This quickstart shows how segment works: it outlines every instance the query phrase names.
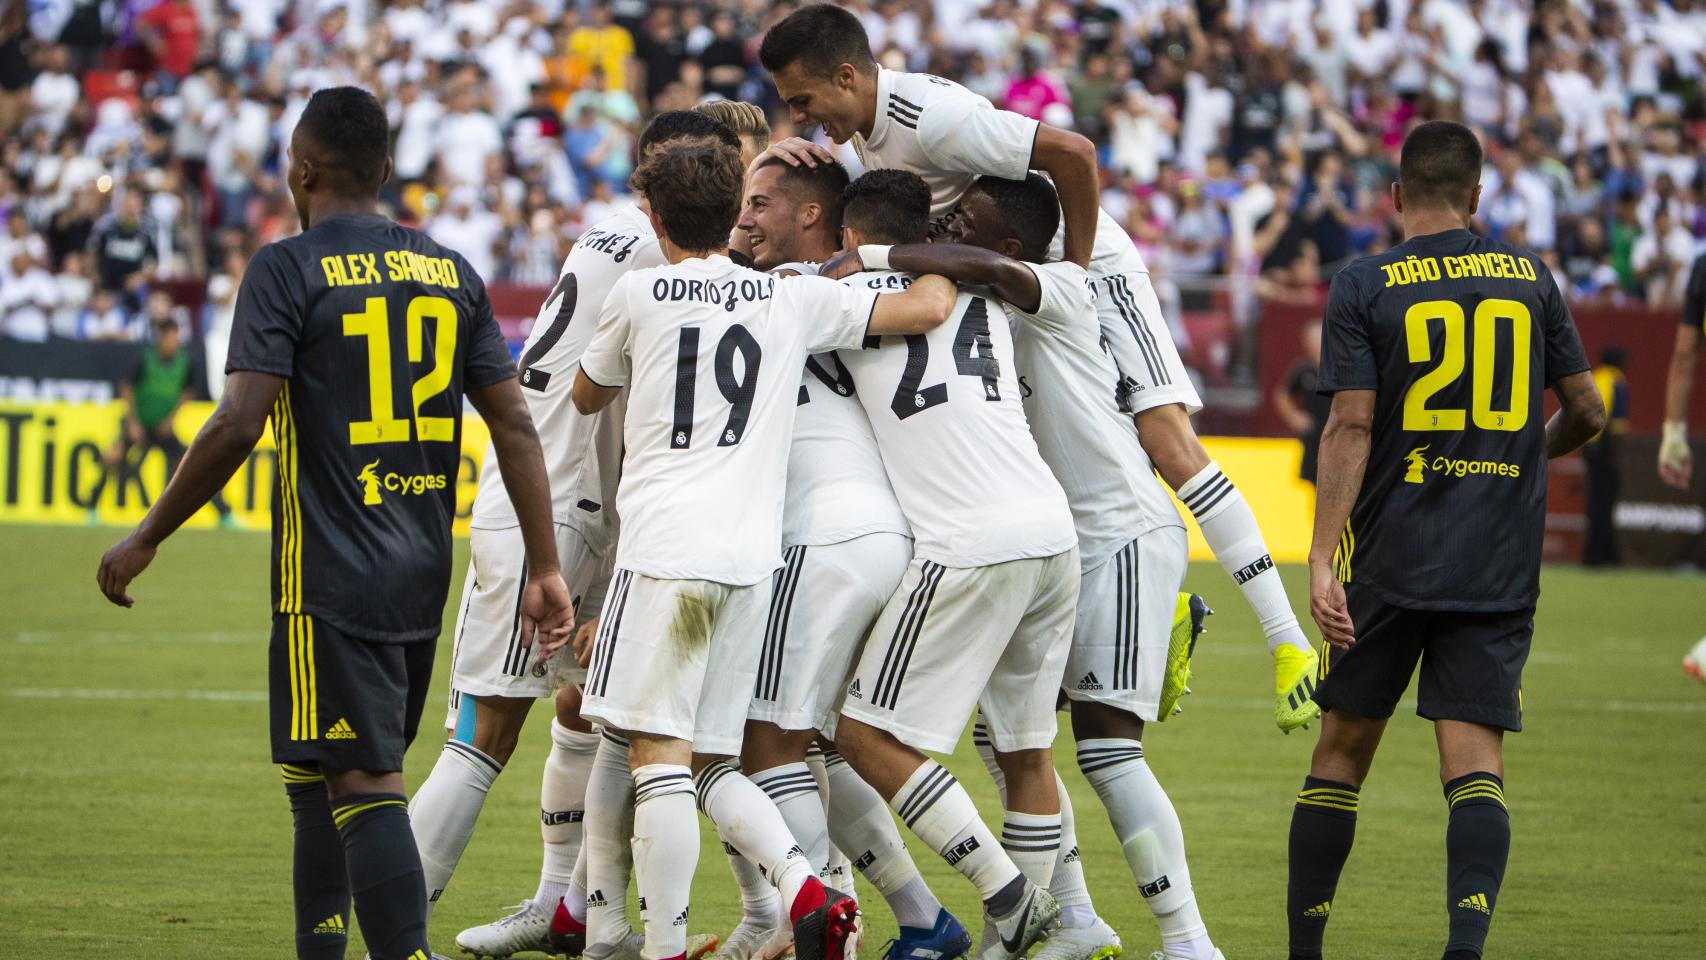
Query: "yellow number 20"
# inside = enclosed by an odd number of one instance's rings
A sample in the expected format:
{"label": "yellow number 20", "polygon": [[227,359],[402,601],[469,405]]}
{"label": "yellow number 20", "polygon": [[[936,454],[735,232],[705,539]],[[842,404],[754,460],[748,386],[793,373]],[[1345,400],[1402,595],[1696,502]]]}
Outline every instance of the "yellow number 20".
{"label": "yellow number 20", "polygon": [[406,317],[408,357],[411,364],[423,361],[425,321],[436,320],[433,338],[434,365],[426,375],[412,383],[413,420],[396,418],[392,387],[392,363],[387,301],[381,297],[367,298],[363,312],[343,316],[343,335],[365,337],[368,342],[368,372],[372,420],[350,422],[350,444],[357,445],[411,440],[413,423],[418,423],[421,441],[450,441],[454,439],[455,418],[421,416],[419,411],[427,400],[445,390],[452,380],[458,327],[454,304],[443,297],[421,296],[410,301]]}
{"label": "yellow number 20", "polygon": [[[1476,427],[1487,430],[1516,431],[1526,425],[1529,413],[1531,327],[1532,315],[1527,306],[1517,301],[1493,298],[1480,302],[1473,316],[1472,420]],[[1418,378],[1407,391],[1403,407],[1403,429],[1410,431],[1463,430],[1466,425],[1466,412],[1460,408],[1430,408],[1427,403],[1433,396],[1459,379],[1465,369],[1466,329],[1464,309],[1453,301],[1437,300],[1414,304],[1405,314],[1405,334],[1409,362],[1424,363],[1433,360],[1429,325],[1434,319],[1443,322],[1444,334],[1439,365]],[[1510,375],[1509,410],[1492,409],[1497,326],[1501,319],[1511,321],[1513,364]]]}

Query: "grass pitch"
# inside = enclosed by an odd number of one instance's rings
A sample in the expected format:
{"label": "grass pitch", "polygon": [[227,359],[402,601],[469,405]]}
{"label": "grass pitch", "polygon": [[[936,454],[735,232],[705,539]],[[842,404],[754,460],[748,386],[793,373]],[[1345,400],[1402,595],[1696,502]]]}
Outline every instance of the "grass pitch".
{"label": "grass pitch", "polygon": [[[8,957],[277,958],[290,956],[289,811],[268,751],[264,706],[268,548],[265,535],[186,531],[172,539],[133,591],[139,605],[128,612],[106,604],[93,585],[97,558],[121,531],[0,526],[0,771],[0,954]],[[1682,677],[1678,658],[1706,629],[1706,580],[1656,572],[1594,573],[1556,567],[1545,574],[1534,653],[1525,678],[1528,732],[1509,738],[1507,791],[1515,829],[1511,862],[1489,946],[1489,957],[1706,957],[1706,690]],[[1195,887],[1212,935],[1231,960],[1285,955],[1286,825],[1315,734],[1283,737],[1272,728],[1266,649],[1235,587],[1217,566],[1194,565],[1188,582],[1218,609],[1198,653],[1194,689],[1182,716],[1150,730],[1145,749],[1184,823]],[[1429,725],[1413,716],[1411,700],[1395,719],[1364,795],[1356,845],[1337,897],[1326,946],[1334,958],[1436,957],[1445,934],[1443,833],[1446,819]],[[544,707],[536,711],[509,771],[498,780],[461,868],[432,918],[433,945],[447,954],[462,927],[491,920],[534,891],[539,860],[537,789],[549,726]],[[1081,850],[1099,911],[1123,934],[1128,956],[1145,957],[1160,944],[1096,799],[1072,764],[1064,737],[1062,773],[1074,794]],[[693,930],[725,933],[738,916],[738,898],[713,835],[707,829],[693,903]],[[408,757],[408,782],[417,786],[437,757],[448,648],[446,641],[421,737]],[[976,896],[968,884],[914,844],[914,856],[939,894],[976,934]],[[991,818],[996,797],[967,741],[949,764]],[[895,924],[866,887],[867,957],[875,956]],[[1303,570],[1283,570],[1301,610]],[[364,950],[352,928],[351,959]]]}

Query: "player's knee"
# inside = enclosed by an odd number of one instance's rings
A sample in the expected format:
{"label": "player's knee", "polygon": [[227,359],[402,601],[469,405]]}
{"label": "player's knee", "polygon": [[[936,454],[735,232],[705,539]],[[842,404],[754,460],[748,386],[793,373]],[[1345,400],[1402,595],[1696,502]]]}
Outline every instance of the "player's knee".
{"label": "player's knee", "polygon": [[1480,724],[1458,721],[1441,720],[1436,722],[1436,733],[1440,757],[1440,779],[1443,784],[1470,773],[1489,772],[1502,777],[1502,730]]}
{"label": "player's knee", "polygon": [[1210,458],[1195,433],[1185,408],[1179,404],[1167,404],[1135,414],[1140,443],[1168,485],[1175,489],[1187,482],[1209,464]]}
{"label": "player's knee", "polygon": [[1141,741],[1145,723],[1133,713],[1105,704],[1088,701],[1071,701],[1070,713],[1073,732],[1076,739],[1128,739]]}
{"label": "player's knee", "polygon": [[857,720],[843,716],[837,723],[835,745],[847,760],[857,770],[877,757],[881,750],[883,731]]}
{"label": "player's knee", "polygon": [[558,690],[555,699],[555,709],[557,722],[571,730],[582,733],[590,733],[594,731],[593,725],[581,717],[582,695],[579,686],[569,685]]}
{"label": "player's knee", "polygon": [[326,781],[326,787],[329,798],[334,801],[346,796],[371,793],[401,794],[405,792],[401,771],[381,771],[334,768],[322,765],[322,772]]}
{"label": "player's knee", "polygon": [[741,767],[750,772],[765,770],[786,764],[804,762],[809,746],[816,737],[816,731],[789,731],[767,721],[749,720],[746,726],[741,752]]}
{"label": "player's knee", "polygon": [[1360,787],[1369,772],[1387,720],[1351,716],[1340,709],[1324,715],[1322,733],[1312,756],[1311,776]]}

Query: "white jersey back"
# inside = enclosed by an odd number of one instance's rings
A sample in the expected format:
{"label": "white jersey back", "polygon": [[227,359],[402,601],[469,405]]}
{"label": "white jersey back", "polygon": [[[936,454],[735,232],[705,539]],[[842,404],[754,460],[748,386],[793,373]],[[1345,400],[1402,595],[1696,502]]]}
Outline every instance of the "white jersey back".
{"label": "white jersey back", "polygon": [[[988,100],[956,83],[931,75],[891,71],[879,67],[877,83],[878,106],[870,138],[856,134],[850,139],[860,161],[869,169],[901,169],[921,175],[932,191],[932,216],[937,219],[947,216],[979,175],[990,175],[1013,180],[1025,179],[1040,123],[1015,113],[995,109]],[[1148,270],[1129,236],[1106,211],[1100,211],[1090,268],[1093,277]],[[1057,260],[1063,256],[1064,223],[1056,235],[1050,257]]]}
{"label": "white jersey back", "polygon": [[[1020,401],[1009,321],[1001,301],[962,292],[948,321],[925,335],[868,339],[864,350],[840,352],[871,424],[896,495],[916,538],[915,557],[951,567],[978,567],[1016,559],[1051,556],[1071,548],[1076,540],[1066,496],[1039,454]],[[869,272],[847,277],[842,283],[868,292],[903,290],[912,277],[897,272]]]}
{"label": "white jersey back", "polygon": [[813,275],[781,279],[733,264],[725,255],[631,272],[618,280],[601,313],[599,327],[581,362],[582,372],[598,385],[628,387],[622,474],[616,500],[623,526],[615,566],[658,579],[696,579],[734,585],[761,583],[781,564],[781,531],[788,457],[802,369],[808,354],[862,343],[876,296]]}
{"label": "white jersey back", "polygon": [[[895,496],[866,413],[856,397],[855,383],[836,350],[807,357],[789,453],[783,533],[783,546],[835,544],[872,533],[912,534]],[[775,271],[815,275],[819,265],[795,262],[778,267]]]}
{"label": "white jersey back", "polygon": [[[582,355],[596,328],[600,309],[617,279],[632,270],[660,265],[664,260],[648,218],[632,204],[584,232],[565,260],[558,281],[541,307],[523,348],[519,380],[540,440],[552,492],[554,521],[577,528],[593,552],[603,555],[617,531],[614,500],[621,450],[622,399],[591,417],[581,416],[571,402],[571,389]],[[495,450],[488,444],[470,524],[483,529],[506,529],[518,523],[496,462]]]}
{"label": "white jersey back", "polygon": [[1023,405],[1041,454],[1066,492],[1077,531],[1082,570],[1092,571],[1136,538],[1158,527],[1184,525],[1139,441],[1133,419],[1119,410],[1116,398],[1118,372],[1094,325],[1083,322],[1095,309],[1087,271],[1073,263],[1059,261],[1027,265],[1037,277],[1043,293],[1036,314],[1027,314],[1008,304],[1014,319],[1014,346]]}

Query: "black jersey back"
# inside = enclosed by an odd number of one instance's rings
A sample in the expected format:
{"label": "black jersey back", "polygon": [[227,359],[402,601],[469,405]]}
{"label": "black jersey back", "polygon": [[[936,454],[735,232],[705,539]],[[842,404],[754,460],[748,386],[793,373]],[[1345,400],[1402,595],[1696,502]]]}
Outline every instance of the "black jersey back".
{"label": "black jersey back", "polygon": [[311,613],[356,638],[400,642],[437,636],[449,581],[464,388],[480,388],[516,374],[482,282],[462,257],[417,232],[376,215],[331,217],[298,236],[263,247],[251,260],[240,287],[227,369],[256,371],[288,378],[271,418],[278,449],[278,477],[273,498],[273,600],[277,613]]}
{"label": "black jersey back", "polygon": [[1377,390],[1370,453],[1360,493],[1336,556],[1340,579],[1365,584],[1393,605],[1427,609],[1497,611],[1528,607],[1536,600],[1544,523],[1547,467],[1543,406],[1545,390],[1559,378],[1589,369],[1580,339],[1549,270],[1532,253],[1461,229],[1416,238],[1347,266],[1334,280],[1327,310],[1318,385],[1320,393],[1359,389]]}

